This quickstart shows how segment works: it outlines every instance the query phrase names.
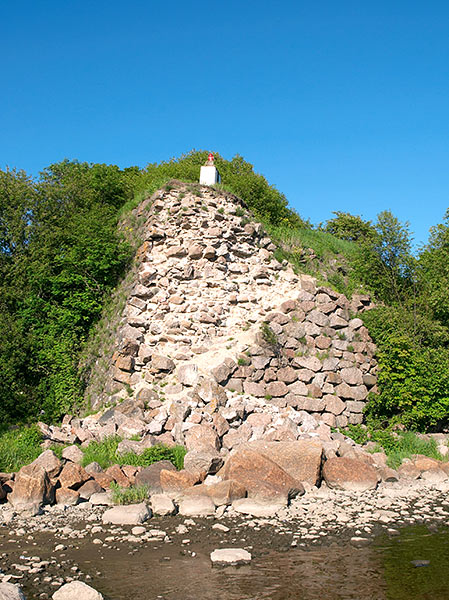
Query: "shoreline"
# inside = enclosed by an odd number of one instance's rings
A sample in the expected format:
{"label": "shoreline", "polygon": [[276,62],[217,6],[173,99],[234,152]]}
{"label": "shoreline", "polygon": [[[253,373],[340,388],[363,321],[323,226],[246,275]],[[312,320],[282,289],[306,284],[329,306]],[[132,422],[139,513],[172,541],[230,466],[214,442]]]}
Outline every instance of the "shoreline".
{"label": "shoreline", "polygon": [[[432,531],[449,524],[449,483],[431,484],[417,480],[408,485],[382,484],[377,490],[359,493],[329,490],[324,487],[310,490],[304,495],[292,501],[290,506],[280,509],[275,517],[259,518],[238,514],[229,507],[221,517],[153,517],[141,525],[106,525],[102,523],[102,515],[108,507],[94,507],[87,502],[73,507],[47,507],[42,515],[29,519],[14,517],[7,523],[3,517],[10,515],[7,505],[0,506],[0,546],[2,561],[1,580],[20,584],[26,592],[27,600],[51,598],[51,594],[63,583],[78,579],[92,585],[102,582],[99,566],[105,561],[100,556],[119,557],[124,564],[143,552],[151,555],[153,561],[162,565],[171,561],[200,559],[205,563],[210,552],[217,548],[243,548],[252,552],[253,562],[261,561],[267,552],[283,553],[295,550],[309,552],[325,547],[335,546],[353,546],[355,553],[371,545],[378,535],[397,536],[405,526],[425,524]],[[124,575],[117,572],[117,579]]]}

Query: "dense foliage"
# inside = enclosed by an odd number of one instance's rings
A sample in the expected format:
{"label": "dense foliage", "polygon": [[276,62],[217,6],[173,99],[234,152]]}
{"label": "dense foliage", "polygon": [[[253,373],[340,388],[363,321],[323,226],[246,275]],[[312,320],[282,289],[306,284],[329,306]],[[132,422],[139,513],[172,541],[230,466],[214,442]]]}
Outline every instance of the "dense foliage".
{"label": "dense foliage", "polygon": [[401,224],[389,211],[378,214],[377,223],[364,222],[358,217],[340,213],[325,226],[344,239],[357,240],[357,252],[350,257],[351,267],[357,278],[379,303],[379,307],[365,314],[364,319],[378,347],[379,374],[378,381],[379,393],[371,398],[368,409],[368,416],[389,423],[400,422],[406,426],[420,430],[445,428],[449,425],[449,246],[449,213],[445,218],[445,222],[432,228],[429,243],[415,256],[411,253],[412,241],[407,224]]}

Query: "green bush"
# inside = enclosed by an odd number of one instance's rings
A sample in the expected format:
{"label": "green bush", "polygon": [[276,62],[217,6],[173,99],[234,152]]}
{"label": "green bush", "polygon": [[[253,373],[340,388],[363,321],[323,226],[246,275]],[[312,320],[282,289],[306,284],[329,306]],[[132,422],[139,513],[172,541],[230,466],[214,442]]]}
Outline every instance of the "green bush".
{"label": "green bush", "polygon": [[350,424],[345,428],[340,428],[341,433],[354,440],[358,444],[364,445],[369,439],[369,435],[367,429],[361,425],[354,425]]}
{"label": "green bush", "polygon": [[391,335],[381,345],[378,354],[379,371],[378,378],[379,394],[372,396],[367,407],[367,415],[388,420],[394,419],[403,423],[406,427],[422,431],[431,428],[441,428],[449,422],[449,353],[447,349],[437,348],[415,347],[407,337]]}

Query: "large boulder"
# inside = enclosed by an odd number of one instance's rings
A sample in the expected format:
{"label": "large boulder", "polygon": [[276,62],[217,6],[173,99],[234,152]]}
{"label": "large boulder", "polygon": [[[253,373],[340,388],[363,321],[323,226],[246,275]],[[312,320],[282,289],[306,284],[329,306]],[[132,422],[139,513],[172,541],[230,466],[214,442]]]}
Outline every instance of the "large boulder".
{"label": "large boulder", "polygon": [[84,455],[81,449],[77,445],[73,445],[65,448],[62,452],[62,457],[66,460],[80,465],[83,459]]}
{"label": "large boulder", "polygon": [[140,524],[151,518],[152,514],[151,510],[144,502],[139,504],[135,504],[122,506],[116,506],[105,511],[102,518],[103,523],[107,524],[126,525],[135,525]]}
{"label": "large boulder", "polygon": [[179,514],[184,516],[195,517],[203,517],[210,516],[215,514],[215,504],[210,497],[203,495],[197,495],[199,496],[184,497],[179,503]]}
{"label": "large boulder", "polygon": [[19,512],[34,515],[39,513],[40,508],[43,504],[52,502],[53,498],[53,488],[48,475],[44,468],[38,464],[32,463],[21,468],[17,475],[16,475],[13,492],[9,494],[8,499],[14,508]]}
{"label": "large boulder", "polygon": [[240,483],[234,480],[227,480],[224,481],[205,486],[208,495],[212,500],[216,506],[228,505],[232,504],[236,500],[246,496],[246,488]]}
{"label": "large boulder", "polygon": [[8,582],[0,583],[0,600],[25,600],[25,597],[19,585],[13,584]]}
{"label": "large boulder", "polygon": [[61,472],[59,476],[59,480],[62,487],[74,489],[78,489],[85,482],[90,479],[90,476],[81,465],[71,462],[67,462]]}
{"label": "large boulder", "polygon": [[285,500],[259,500],[251,498],[242,498],[233,502],[232,506],[235,511],[244,514],[256,517],[257,518],[271,518],[281,509],[285,506],[286,502]]}
{"label": "large boulder", "polygon": [[176,469],[172,463],[166,459],[162,461],[159,461],[143,469],[138,473],[136,475],[136,485],[143,485],[147,486],[150,494],[160,494],[163,492],[161,484],[160,474],[162,470],[176,471]]}
{"label": "large boulder", "polygon": [[95,589],[84,583],[79,581],[72,581],[72,582],[65,584],[56,591],[52,596],[53,600],[103,600],[103,596],[97,591]]}
{"label": "large boulder", "polygon": [[203,496],[209,497],[213,501],[215,506],[231,505],[236,500],[246,496],[246,488],[238,482],[234,480],[228,480],[224,481],[220,481],[212,484],[200,484],[186,489],[182,494],[182,499]]}
{"label": "large boulder", "polygon": [[38,458],[33,461],[33,464],[40,466],[45,470],[51,480],[56,477],[60,472],[62,467],[62,463],[53,451],[49,449],[43,452]]}
{"label": "large boulder", "polygon": [[218,435],[211,425],[204,424],[198,424],[200,425],[195,425],[188,430],[185,435],[185,442],[186,446],[189,451],[196,450],[194,451],[208,450],[213,449],[218,450],[220,446]]}
{"label": "large boulder", "polygon": [[377,470],[365,461],[359,459],[343,457],[337,457],[328,459],[323,468],[323,477],[329,488],[351,491],[363,492],[363,491],[375,489],[380,479]]}
{"label": "large boulder", "polygon": [[292,497],[305,492],[302,484],[288,473],[276,463],[265,455],[258,451],[249,449],[241,449],[229,457],[223,469],[220,473],[225,480],[234,479],[246,489],[248,493],[248,497],[260,499],[279,499]]}
{"label": "large boulder", "polygon": [[194,472],[183,470],[178,471],[176,470],[162,470],[160,473],[160,481],[163,493],[174,495],[177,495],[181,493],[185,490],[193,486],[204,478],[205,474],[204,472]]}
{"label": "large boulder", "polygon": [[93,494],[100,493],[105,491],[100,484],[93,479],[86,482],[77,490],[80,497],[86,500],[89,500]]}
{"label": "large boulder", "polygon": [[187,453],[184,458],[184,468],[188,471],[203,471],[209,474],[214,474],[220,469],[223,464],[223,458],[218,451],[210,447],[199,450],[192,450]]}
{"label": "large boulder", "polygon": [[175,514],[176,508],[171,498],[164,494],[155,494],[151,496],[151,507],[154,514],[159,516],[163,516]]}
{"label": "large boulder", "polygon": [[241,448],[255,451],[260,453],[273,461],[296,480],[302,482],[306,482],[312,485],[318,484],[320,480],[320,476],[323,450],[322,442],[318,440],[276,441],[269,442],[262,440],[245,443]]}
{"label": "large boulder", "polygon": [[68,506],[72,506],[78,504],[80,499],[80,495],[78,491],[68,488],[61,488],[56,488],[56,503]]}

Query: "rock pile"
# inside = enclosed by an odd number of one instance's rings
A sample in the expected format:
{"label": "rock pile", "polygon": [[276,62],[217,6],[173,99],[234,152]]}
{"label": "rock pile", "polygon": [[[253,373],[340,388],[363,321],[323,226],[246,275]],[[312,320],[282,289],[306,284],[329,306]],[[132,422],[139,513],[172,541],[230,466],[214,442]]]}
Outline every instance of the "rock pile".
{"label": "rock pile", "polygon": [[[195,426],[208,425],[208,445],[226,453],[241,443],[254,439],[295,440],[323,429],[328,436],[330,427],[361,423],[368,393],[376,390],[375,346],[357,313],[370,307],[369,297],[355,295],[351,301],[330,289],[318,285],[313,277],[295,274],[289,265],[276,261],[274,245],[237,197],[205,187],[191,187],[178,183],[168,191],[162,189],[136,209],[139,215],[148,215],[145,227],[145,240],[138,253],[135,282],[124,309],[105,392],[91,400],[96,408],[106,401],[116,406],[100,416],[67,420],[62,428],[45,432],[49,440],[83,443],[115,434],[129,440],[125,446],[136,451],[158,442],[195,445]],[[129,439],[137,436],[144,438],[138,444]]]}
{"label": "rock pile", "polygon": [[[106,492],[113,481],[120,486],[147,485],[152,511],[157,514],[213,514],[218,508],[232,504],[238,512],[266,513],[266,501],[277,507],[324,480],[330,488],[361,491],[375,488],[379,481],[395,481],[400,475],[387,467],[384,455],[364,453],[332,428],[361,423],[369,392],[376,392],[376,350],[358,313],[370,307],[369,297],[355,295],[351,301],[306,275],[296,275],[286,262],[275,260],[276,248],[237,197],[207,188],[176,183],[143,202],[136,212],[146,216],[145,240],[138,253],[134,284],[126,302],[104,394],[93,399],[98,413],[82,418],[67,415],[60,426],[39,425],[49,447],[53,442],[67,444],[61,461],[49,450],[14,476],[2,474],[0,493],[17,509],[35,514],[44,503],[74,504],[85,499],[94,504],[111,502]],[[95,463],[81,468],[82,453],[78,445],[116,435],[121,437],[118,453],[140,453],[157,444],[186,446],[185,468],[179,472],[166,460],[146,468],[115,465],[104,471]],[[400,468],[402,478],[447,479],[445,468],[419,459]],[[111,407],[100,409],[106,399]]]}

